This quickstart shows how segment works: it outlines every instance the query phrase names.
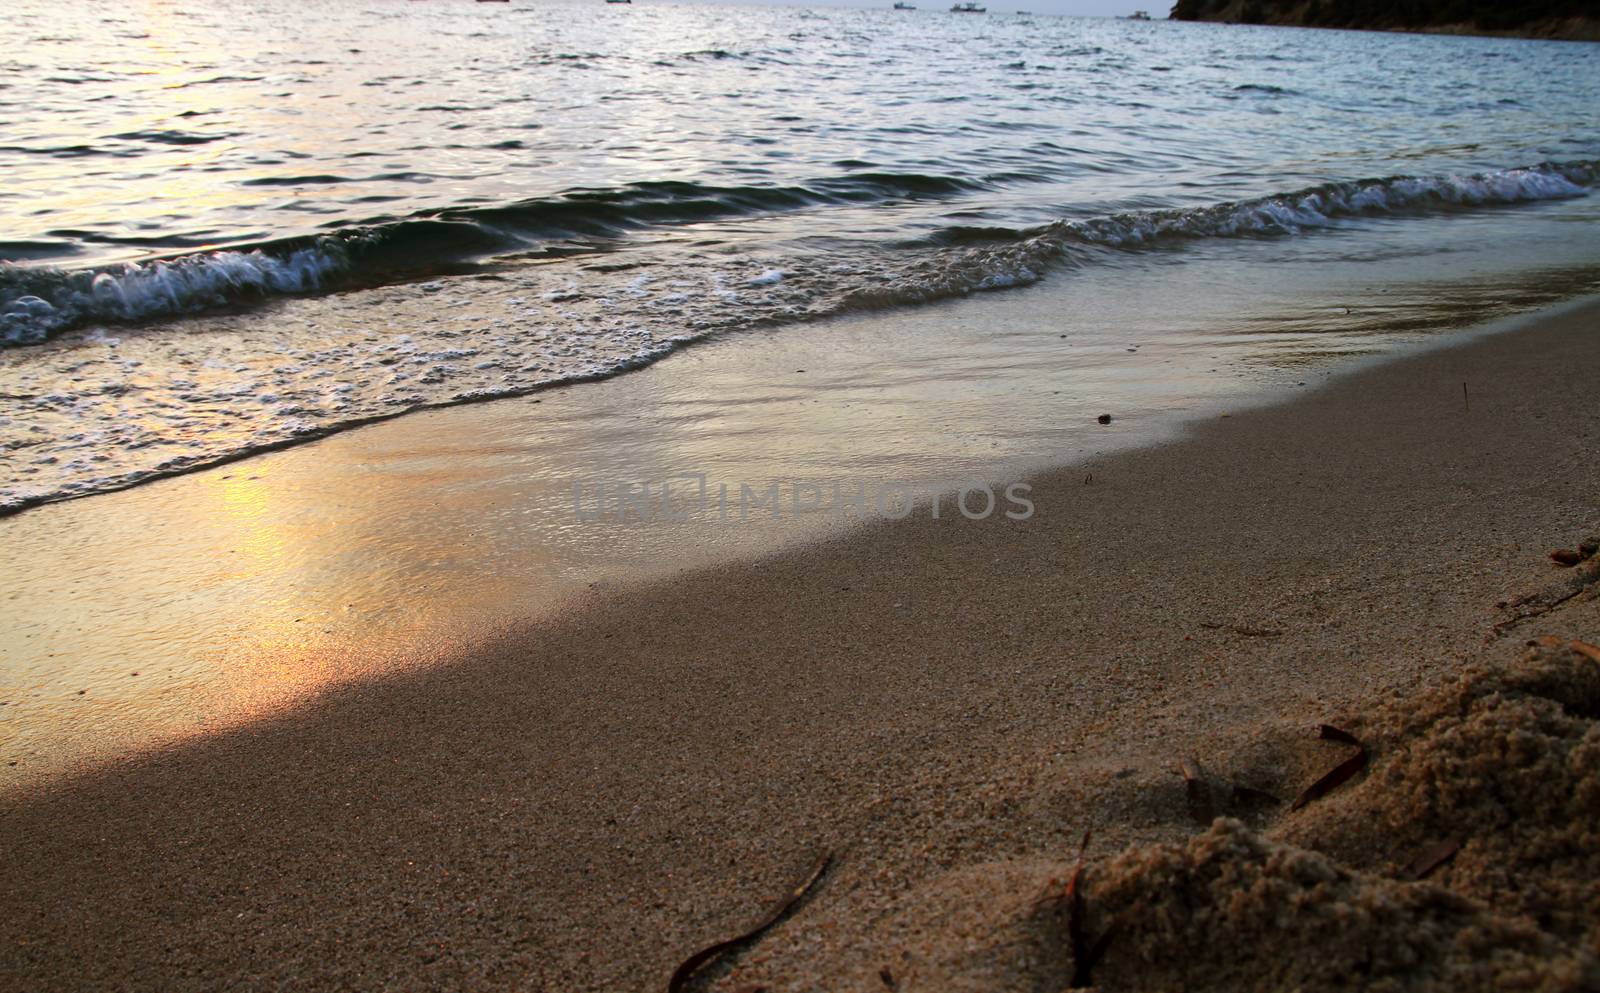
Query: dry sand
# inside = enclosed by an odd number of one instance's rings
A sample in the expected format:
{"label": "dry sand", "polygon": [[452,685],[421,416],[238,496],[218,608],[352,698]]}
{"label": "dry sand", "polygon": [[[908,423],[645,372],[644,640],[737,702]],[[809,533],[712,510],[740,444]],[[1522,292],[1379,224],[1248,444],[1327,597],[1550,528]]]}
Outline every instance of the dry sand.
{"label": "dry sand", "polygon": [[[1184,441],[1041,477],[1031,521],[910,518],[787,554],[605,594],[446,666],[337,693],[305,710],[9,797],[0,819],[6,866],[0,900],[0,988],[21,990],[658,989],[685,955],[744,926],[824,848],[836,861],[798,909],[763,938],[702,971],[694,985],[728,989],[1064,989],[1074,978],[1070,919],[1059,896],[1086,828],[1085,927],[1093,936],[1118,925],[1093,976],[1108,989],[1492,987],[1596,988],[1595,954],[1596,691],[1583,654],[1555,646],[1518,660],[1525,641],[1544,635],[1600,641],[1600,607],[1591,590],[1496,635],[1501,603],[1573,582],[1545,553],[1600,530],[1599,306],[1591,304],[1507,333],[1361,370],[1290,404],[1205,423]],[[1302,810],[1229,790],[1237,782],[1287,799],[1351,750],[1313,735],[1324,719],[1353,730],[1373,749],[1370,770]],[[1404,881],[1404,867],[1450,831],[1463,848],[1423,884]],[[1190,757],[1205,769],[1213,811],[1199,811],[1177,765]],[[1195,814],[1231,816],[1206,829]]]}

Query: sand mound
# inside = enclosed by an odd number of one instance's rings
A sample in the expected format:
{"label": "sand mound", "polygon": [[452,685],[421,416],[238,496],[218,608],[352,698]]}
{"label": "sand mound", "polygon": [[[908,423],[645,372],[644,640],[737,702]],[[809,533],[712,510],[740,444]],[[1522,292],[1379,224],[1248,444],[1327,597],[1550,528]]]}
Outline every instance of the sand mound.
{"label": "sand mound", "polygon": [[[1227,816],[1183,843],[1137,846],[1085,869],[1081,902],[1064,897],[1071,863],[982,865],[939,877],[910,897],[879,935],[898,990],[1063,989],[1084,978],[1080,961],[1108,934],[1087,978],[1106,991],[1387,990],[1600,990],[1600,660],[1589,647],[1555,642],[1533,648],[1506,666],[1478,666],[1429,691],[1392,694],[1338,721],[1366,747],[1371,762],[1361,774],[1300,808],[1256,816],[1253,827]],[[1302,767],[1304,754],[1322,754],[1327,769],[1356,748],[1323,742],[1318,753],[1285,741],[1281,768]],[[1247,764],[1264,762],[1259,735]]]}
{"label": "sand mound", "polygon": [[1436,885],[1403,883],[1345,869],[1321,854],[1263,839],[1235,821],[1219,820],[1210,831],[1181,846],[1160,846],[1126,852],[1103,871],[1089,898],[1100,928],[1115,927],[1107,955],[1092,977],[1106,989],[1217,991],[1266,990],[1446,990],[1477,989],[1577,990],[1588,961],[1581,962],[1531,923],[1508,918]]}
{"label": "sand mound", "polygon": [[1282,840],[1325,852],[1356,868],[1403,877],[1409,865],[1430,847],[1460,842],[1460,851],[1429,878],[1506,913],[1526,916],[1556,936],[1600,951],[1600,682],[1600,662],[1567,645],[1535,647],[1509,667],[1476,669],[1415,701],[1395,697],[1368,718],[1351,722],[1377,755],[1371,774],[1360,784],[1305,811],[1275,834]]}
{"label": "sand mound", "polygon": [[1116,928],[1109,953],[1093,977],[1108,989],[1515,989],[1600,990],[1600,693],[1600,661],[1587,646],[1553,643],[1534,647],[1508,666],[1477,667],[1419,697],[1396,694],[1342,723],[1370,750],[1372,764],[1366,776],[1286,816],[1261,836],[1227,819],[1185,845],[1132,850],[1095,874],[1090,901],[1100,928]]}

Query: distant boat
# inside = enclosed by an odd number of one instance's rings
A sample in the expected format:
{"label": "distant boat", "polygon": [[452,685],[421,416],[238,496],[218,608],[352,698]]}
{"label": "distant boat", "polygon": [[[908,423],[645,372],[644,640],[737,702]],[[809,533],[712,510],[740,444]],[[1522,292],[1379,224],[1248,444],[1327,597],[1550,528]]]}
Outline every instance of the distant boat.
{"label": "distant boat", "polygon": [[978,3],[969,0],[969,2],[957,3],[950,8],[950,12],[961,13],[986,13],[986,8]]}
{"label": "distant boat", "polygon": [[893,9],[898,10],[903,10],[908,11],[917,9],[914,4],[903,2],[903,0],[898,0],[893,5]]}
{"label": "distant boat", "polygon": [[1152,19],[1149,13],[1144,10],[1138,10],[1128,16],[1128,20],[1149,21]]}
{"label": "distant boat", "polygon": [[605,3],[610,4],[631,4],[632,0],[605,0]]}

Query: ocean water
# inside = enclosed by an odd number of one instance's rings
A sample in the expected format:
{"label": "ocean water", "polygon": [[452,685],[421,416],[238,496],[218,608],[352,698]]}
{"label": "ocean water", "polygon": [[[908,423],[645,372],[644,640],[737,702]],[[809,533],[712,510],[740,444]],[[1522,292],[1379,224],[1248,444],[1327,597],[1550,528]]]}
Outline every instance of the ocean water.
{"label": "ocean water", "polygon": [[[11,0],[0,36],[0,512],[116,488],[430,406],[503,396],[633,370],[700,338],[1016,287],[1051,278],[1069,286],[1088,272],[1166,265],[1234,241],[1318,239],[1360,258],[1365,237],[1408,225],[1411,253],[1443,252],[1470,238],[1483,277],[1559,269],[1575,293],[1600,257],[1593,192],[1600,175],[1600,46],[995,14],[692,5],[368,0],[181,5]],[[1502,240],[1518,250],[1499,264],[1492,248]]]}

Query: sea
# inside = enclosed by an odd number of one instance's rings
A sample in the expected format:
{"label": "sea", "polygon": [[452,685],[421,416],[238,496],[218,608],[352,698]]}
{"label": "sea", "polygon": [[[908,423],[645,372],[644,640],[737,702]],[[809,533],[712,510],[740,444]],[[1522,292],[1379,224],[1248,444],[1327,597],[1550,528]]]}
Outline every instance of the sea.
{"label": "sea", "polygon": [[[1077,286],[1138,285],[1230,245],[1250,251],[1255,281],[1271,282],[1273,256],[1374,257],[1377,245],[1405,264],[1469,253],[1436,296],[1443,306],[1478,287],[1483,305],[1532,305],[1599,287],[1600,45],[1271,28],[988,12],[713,5],[552,0],[248,0],[214,3],[7,0],[0,40],[0,512],[115,490],[431,407],[512,396],[629,373],[708,337],[787,334],[797,325],[877,313],[914,314],[941,301],[1052,282],[1068,338]],[[1227,309],[1223,289],[1188,288],[1195,311]],[[1415,329],[1415,320],[1391,312],[1364,336]]]}

